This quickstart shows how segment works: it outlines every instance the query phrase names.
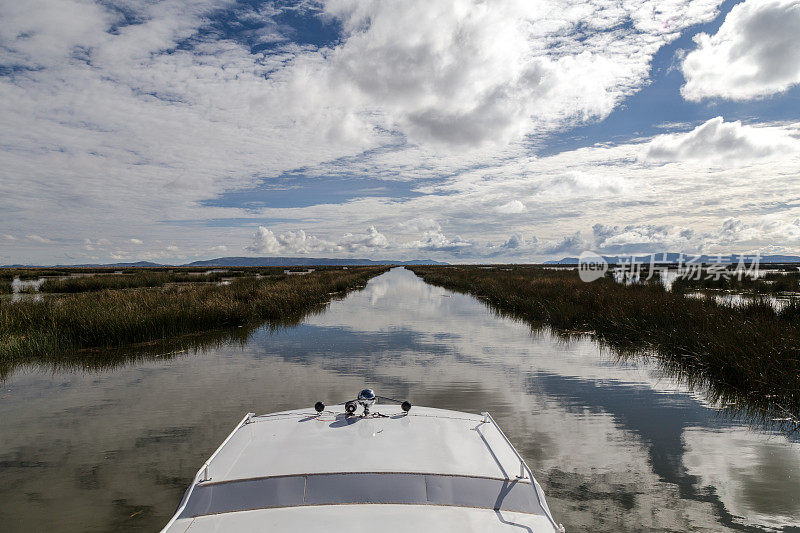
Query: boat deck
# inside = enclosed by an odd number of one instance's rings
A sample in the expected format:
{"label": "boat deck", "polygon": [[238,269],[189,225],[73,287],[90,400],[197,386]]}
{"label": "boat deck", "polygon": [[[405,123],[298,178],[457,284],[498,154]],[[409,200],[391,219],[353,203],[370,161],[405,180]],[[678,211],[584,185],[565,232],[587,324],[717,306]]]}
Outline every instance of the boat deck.
{"label": "boat deck", "polygon": [[245,418],[196,476],[175,517],[164,530],[170,532],[288,530],[320,531],[355,530],[412,531],[421,527],[458,531],[488,531],[527,528],[531,531],[558,531],[539,487],[491,417],[415,406],[407,415],[396,405],[376,405],[370,417],[346,416],[342,406],[333,406],[318,414],[312,408]]}

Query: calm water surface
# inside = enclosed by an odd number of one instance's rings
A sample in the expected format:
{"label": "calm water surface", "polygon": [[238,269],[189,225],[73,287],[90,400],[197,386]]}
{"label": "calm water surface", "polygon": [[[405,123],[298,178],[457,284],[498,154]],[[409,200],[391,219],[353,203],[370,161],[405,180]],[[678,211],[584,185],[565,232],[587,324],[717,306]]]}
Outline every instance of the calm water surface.
{"label": "calm water surface", "polygon": [[570,531],[660,531],[795,530],[800,523],[800,444],[797,439],[721,415],[698,391],[691,391],[646,362],[622,364],[590,340],[579,338],[566,342],[546,333],[533,333],[527,325],[497,316],[478,300],[427,285],[406,270],[397,269],[370,281],[366,289],[337,302],[295,327],[274,331],[262,327],[242,342],[231,342],[178,355],[146,358],[104,370],[17,369],[0,384],[0,531],[156,531],[167,522],[197,469],[247,411],[268,412],[313,405],[316,400],[342,401],[367,385],[385,396],[408,398],[416,404],[475,412],[490,410],[533,469],[558,520]]}

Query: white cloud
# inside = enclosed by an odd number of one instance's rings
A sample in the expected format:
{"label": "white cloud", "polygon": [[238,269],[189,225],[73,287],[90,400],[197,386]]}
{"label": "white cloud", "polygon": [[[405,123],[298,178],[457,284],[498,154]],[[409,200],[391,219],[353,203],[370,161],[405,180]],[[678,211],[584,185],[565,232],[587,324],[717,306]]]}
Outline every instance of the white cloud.
{"label": "white cloud", "polygon": [[709,120],[690,132],[658,136],[647,145],[646,157],[651,160],[670,161],[701,160],[723,162],[734,160],[766,158],[778,152],[799,152],[800,142],[792,138],[778,128],[744,126],[741,121],[725,122],[721,116]]}
{"label": "white cloud", "polygon": [[[394,243],[414,242],[420,247],[420,234],[429,230],[441,242],[456,234],[472,246],[457,247],[458,255],[442,251],[436,259],[461,261],[509,258],[548,259],[559,254],[553,252],[562,240],[579,232],[592,248],[594,224],[620,228],[621,234],[628,225],[636,228],[629,235],[607,241],[619,253],[650,247],[654,251],[663,251],[662,246],[689,253],[707,244],[722,246],[718,233],[724,219],[734,214],[751,225],[764,216],[773,215],[791,221],[800,217],[800,210],[792,199],[800,166],[800,154],[791,145],[800,132],[800,124],[742,126],[723,122],[757,148],[773,139],[791,143],[765,157],[744,159],[715,155],[713,160],[702,159],[702,153],[652,164],[645,155],[652,143],[689,150],[680,140],[696,138],[690,131],[674,137],[667,135],[616,146],[593,146],[542,157],[514,157],[485,166],[454,170],[448,179],[417,188],[424,195],[399,202],[390,198],[361,198],[342,205],[320,205],[288,209],[265,209],[252,216],[262,218],[289,218],[321,222],[305,222],[303,228],[316,234],[340,227],[363,227],[371,225],[393,229],[389,247]],[[800,254],[800,245],[776,233],[773,240],[741,245],[779,253]],[[528,208],[524,216],[495,216],[495,208],[512,198],[517,199]],[[371,160],[371,171],[378,175],[392,168],[397,160],[380,155]],[[524,236],[524,246],[501,247],[514,234]],[[417,248],[405,248],[404,258],[418,257]],[[693,240],[682,234],[683,229],[695,232]],[[644,226],[667,228],[658,231]],[[724,253],[739,251],[725,248]],[[534,245],[533,235],[541,244]],[[579,252],[580,245],[571,248]]]}
{"label": "white cloud", "polygon": [[605,225],[598,223],[593,226],[593,249],[604,253],[621,254],[663,252],[698,252],[702,250],[703,244],[694,230],[674,225],[655,225],[649,224],[631,225],[623,227]]}
{"label": "white cloud", "polygon": [[385,248],[390,244],[386,236],[377,231],[374,226],[370,226],[365,234],[356,234],[348,233],[343,236],[338,245],[349,252],[353,252],[363,250],[369,250]]}
{"label": "white cloud", "polygon": [[[269,254],[276,254],[281,251],[282,245],[278,240],[274,233],[269,229],[260,225],[253,237],[253,244],[245,248],[252,253]],[[303,238],[305,235],[303,232]]]}
{"label": "white cloud", "polygon": [[36,234],[30,234],[25,237],[31,241],[41,244],[51,244],[54,242],[51,240]]}
{"label": "white cloud", "polygon": [[448,237],[440,231],[425,231],[418,240],[403,243],[401,247],[423,251],[434,252],[447,252],[456,255],[474,246],[472,242],[461,238],[460,236]]}
{"label": "white cloud", "polygon": [[[341,22],[345,39],[331,54],[330,79],[356,91],[347,93],[367,108],[380,109],[391,127],[398,128],[414,141],[455,146],[473,146],[489,143],[503,144],[528,133],[540,133],[570,123],[605,117],[623,97],[637,90],[647,79],[650,59],[660,46],[676,38],[682,28],[713,18],[719,1],[672,2],[668,9],[659,9],[651,2],[577,4],[568,1],[532,2],[525,0],[496,0],[490,4],[477,0],[456,0],[449,2],[409,1],[401,3],[353,0],[331,0],[325,3],[325,14]],[[585,31],[588,20],[592,31]]]}
{"label": "white cloud", "polygon": [[569,253],[574,253],[582,251],[586,249],[588,244],[581,234],[581,232],[575,232],[574,234],[565,236],[559,240],[553,241],[539,241],[537,253],[541,255],[553,255]]}
{"label": "white cloud", "polygon": [[797,59],[800,55],[800,0],[747,0],[732,8],[716,35],[700,34],[695,37],[697,49],[689,53],[683,62],[682,69],[687,82],[681,91],[685,98],[696,101],[704,98],[719,97],[737,100],[751,99],[781,92],[800,82],[800,63]]}
{"label": "white cloud", "polygon": [[142,245],[144,244],[142,240],[137,238],[133,238],[129,239],[129,242],[135,245]]}
{"label": "white cloud", "polygon": [[370,252],[378,249],[385,248],[389,245],[389,240],[372,225],[364,234],[347,233],[337,241],[331,241],[308,234],[303,230],[291,231],[276,235],[272,230],[260,225],[253,236],[253,243],[245,248],[249,252],[272,255],[283,254],[308,254],[313,253],[344,252],[348,253],[366,251]]}
{"label": "white cloud", "polygon": [[112,246],[112,242],[108,239],[104,238],[95,239],[95,240],[86,237],[83,241],[83,250],[90,251],[103,250],[108,247]]}
{"label": "white cloud", "polygon": [[8,234],[4,234],[3,237],[4,240],[11,241],[15,241],[18,239],[12,235]]}
{"label": "white cloud", "polygon": [[410,220],[403,220],[397,224],[397,228],[402,231],[406,231],[418,233],[429,231],[441,231],[441,225],[435,220],[431,218],[418,217]]}
{"label": "white cloud", "polygon": [[610,175],[599,172],[595,169],[575,169],[568,171],[563,171],[558,175],[544,181],[537,195],[542,198],[564,197],[599,196],[616,196],[623,195],[629,192],[630,184],[622,177],[618,175]]}
{"label": "white cloud", "polygon": [[316,237],[308,235],[303,230],[291,231],[283,234],[277,235],[267,228],[262,226],[259,226],[254,236],[253,244],[247,247],[247,250],[256,253],[262,253],[270,255],[274,255],[282,253],[303,254],[307,254],[312,252],[325,251],[329,248],[330,244]]}
{"label": "white cloud", "polygon": [[800,217],[790,222],[774,216],[768,216],[749,224],[737,218],[729,217],[724,220],[718,234],[720,242],[724,244],[750,245],[755,247],[767,245],[771,243],[783,243],[800,244]]}
{"label": "white cloud", "polygon": [[506,248],[512,250],[520,249],[525,246],[526,242],[524,236],[520,233],[516,233],[509,237],[501,246],[501,248]]}
{"label": "white cloud", "polygon": [[593,228],[593,250],[613,254],[664,252],[704,253],[712,254],[725,253],[759,252],[765,254],[786,252],[775,243],[792,246],[800,245],[800,218],[790,221],[774,216],[767,216],[748,222],[732,217],[725,218],[718,226],[703,230],[698,230],[683,226],[670,224],[662,225],[641,224],[621,227],[596,224]]}
{"label": "white cloud", "polygon": [[527,209],[524,203],[518,200],[512,200],[512,201],[497,207],[496,210],[498,213],[505,214],[517,214],[525,212]]}
{"label": "white cloud", "polygon": [[502,258],[513,260],[536,261],[567,256],[575,256],[586,250],[590,250],[609,255],[621,255],[672,252],[681,252],[691,254],[724,254],[742,252],[759,252],[765,255],[786,252],[774,243],[800,246],[800,218],[790,221],[774,216],[767,216],[748,222],[731,217],[722,220],[718,226],[701,230],[675,224],[636,224],[618,226],[594,223],[591,238],[584,238],[580,232],[559,237],[540,238],[536,236],[526,237],[521,233],[512,234],[499,246],[477,246],[472,250],[476,257],[498,261]]}
{"label": "white cloud", "polygon": [[541,238],[534,236],[526,239],[523,234],[517,233],[512,235],[498,247],[489,245],[483,252],[486,257],[496,258],[494,257],[519,258],[526,261],[537,261],[543,258],[571,254],[577,254],[591,247],[591,243],[587,242],[579,231],[572,234],[563,236],[559,238]]}
{"label": "white cloud", "polygon": [[0,5],[0,19],[4,20],[0,28],[0,41],[4,45],[0,50],[0,61],[5,64],[29,68],[51,67],[69,59],[75,48],[87,49],[101,44],[104,38],[98,29],[109,26],[115,19],[114,15],[108,10],[96,3],[77,0],[27,0],[23,2],[3,1]]}
{"label": "white cloud", "polygon": [[[252,246],[257,253],[400,254],[410,259],[424,250],[440,258],[478,259],[495,252],[514,235],[525,236],[515,249],[530,254],[577,247],[576,232],[588,236],[596,223],[623,228],[636,225],[691,226],[699,234],[714,231],[731,213],[750,224],[770,212],[792,220],[800,215],[791,196],[800,165],[795,147],[800,124],[746,126],[714,120],[701,131],[617,145],[594,146],[534,158],[528,142],[605,114],[648,81],[653,54],[688,26],[714,18],[718,0],[604,3],[453,0],[447,3],[338,0],[304,5],[303,9],[321,9],[344,30],[329,46],[291,44],[271,18],[284,7],[227,14],[264,27],[253,39],[269,39],[277,44],[266,52],[253,54],[247,45],[209,31],[208,21],[229,4],[212,0],[126,1],[133,23],[126,25],[110,2],[35,0],[28,2],[0,2],[0,63],[19,69],[0,79],[0,228],[12,235],[47,235],[54,245],[44,247],[22,238],[3,247],[15,261],[46,262],[81,248],[80,234],[113,241],[98,252],[136,250],[136,258],[170,257],[165,242],[181,245],[176,254],[207,256],[219,242],[240,250],[257,224],[272,220]],[[222,208],[206,203],[227,191],[241,190],[299,169],[309,177],[365,176],[414,182],[409,197],[372,196],[300,207]],[[497,216],[497,208],[515,210],[524,205],[525,216]],[[665,157],[654,166],[645,154],[657,146]],[[776,240],[773,245],[797,250],[793,240]],[[130,241],[131,227],[146,246]],[[78,30],[67,27],[73,12]]]}

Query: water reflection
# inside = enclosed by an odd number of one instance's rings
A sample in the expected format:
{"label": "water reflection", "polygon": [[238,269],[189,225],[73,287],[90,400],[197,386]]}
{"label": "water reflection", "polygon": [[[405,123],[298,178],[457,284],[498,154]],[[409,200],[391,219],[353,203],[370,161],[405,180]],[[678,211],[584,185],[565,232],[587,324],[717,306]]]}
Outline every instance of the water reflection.
{"label": "water reflection", "polygon": [[773,307],[776,311],[780,311],[789,306],[795,296],[785,295],[758,294],[746,293],[736,293],[725,291],[713,291],[709,290],[704,292],[700,291],[685,293],[687,297],[703,299],[704,298],[712,298],[719,304],[737,307],[742,307],[753,303],[764,302]]}
{"label": "water reflection", "polygon": [[21,280],[19,277],[15,277],[11,282],[12,294],[3,296],[13,303],[27,300],[41,301],[42,295],[38,292],[40,287],[47,278],[42,277],[30,280]]}
{"label": "water reflection", "polygon": [[559,337],[498,316],[474,298],[426,285],[408,271],[397,269],[370,281],[366,289],[331,304],[326,311],[306,318],[297,327],[240,331],[237,338],[198,339],[187,354],[172,356],[173,350],[132,354],[127,363],[110,369],[92,365],[83,369],[18,369],[1,384],[0,401],[0,522],[10,531],[155,530],[167,521],[196,470],[247,410],[266,412],[312,404],[317,400],[340,401],[367,385],[388,396],[410,398],[414,403],[475,412],[490,410],[526,457],[546,491],[552,510],[569,531],[597,531],[775,529],[800,523],[800,446],[795,437],[769,428],[756,430],[729,413],[724,417],[695,385],[675,377],[675,370],[638,358],[622,359],[601,351],[593,341],[579,337]]}

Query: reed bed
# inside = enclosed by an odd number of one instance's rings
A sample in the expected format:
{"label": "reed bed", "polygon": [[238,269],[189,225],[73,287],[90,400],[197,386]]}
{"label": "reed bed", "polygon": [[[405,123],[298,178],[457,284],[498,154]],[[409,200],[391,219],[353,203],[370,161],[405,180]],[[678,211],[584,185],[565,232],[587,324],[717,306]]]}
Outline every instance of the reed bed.
{"label": "reed bed", "polygon": [[[257,274],[243,271],[217,272],[200,272],[163,270],[151,271],[136,271],[132,273],[73,276],[65,278],[50,278],[45,280],[40,287],[40,292],[51,293],[72,293],[154,287],[162,287],[169,283],[217,283],[224,279],[252,276]],[[282,272],[278,274],[269,273],[270,277],[285,276]]]}
{"label": "reed bed", "polygon": [[239,278],[228,285],[190,284],[132,291],[104,290],[16,303],[0,303],[0,366],[8,367],[28,361],[53,362],[78,350],[89,348],[114,348],[136,343],[155,341],[192,333],[241,326],[251,326],[265,322],[276,324],[297,320],[306,313],[329,301],[332,293],[339,293],[361,287],[372,277],[386,271],[381,267],[367,267],[342,271],[324,271],[302,276],[287,276],[282,279]]}
{"label": "reed bed", "polygon": [[12,280],[16,278],[23,280],[29,280],[47,276],[66,276],[72,273],[79,273],[110,272],[110,269],[88,269],[78,268],[72,269],[50,268],[6,268],[0,270],[0,280]]}
{"label": "reed bed", "polygon": [[169,282],[171,277],[169,272],[141,272],[134,274],[126,274],[90,275],[74,277],[46,279],[39,288],[40,292],[49,293],[69,293],[88,292],[106,290],[115,290],[146,287],[160,287]]}
{"label": "reed bed", "polygon": [[9,294],[13,292],[12,289],[12,283],[9,281],[0,279],[0,294]]}
{"label": "reed bed", "polygon": [[527,267],[488,270],[475,267],[414,267],[409,268],[428,283],[477,296],[498,311],[524,320],[537,327],[549,325],[557,332],[586,332],[621,353],[652,354],[669,360],[671,365],[702,373],[702,379],[722,385],[743,395],[764,399],[800,420],[800,302],[794,301],[778,312],[768,302],[757,299],[743,306],[719,304],[712,298],[688,298],[682,294],[667,291],[659,284],[621,285],[606,277],[591,283],[582,282],[575,271],[558,271]]}

